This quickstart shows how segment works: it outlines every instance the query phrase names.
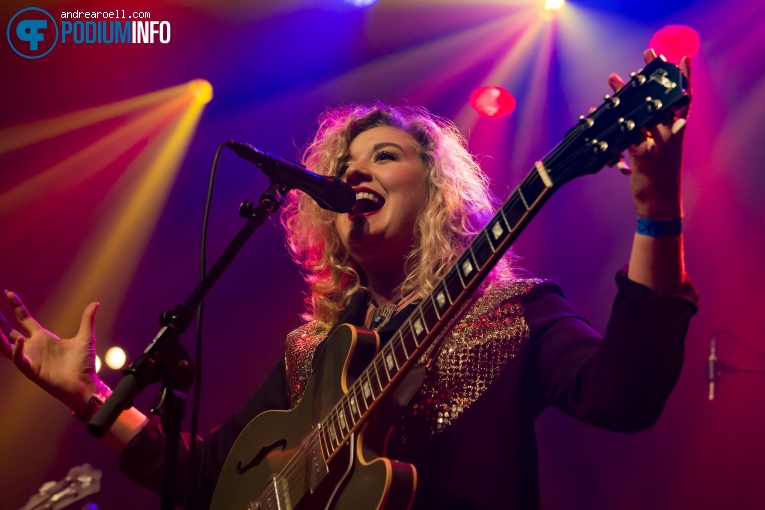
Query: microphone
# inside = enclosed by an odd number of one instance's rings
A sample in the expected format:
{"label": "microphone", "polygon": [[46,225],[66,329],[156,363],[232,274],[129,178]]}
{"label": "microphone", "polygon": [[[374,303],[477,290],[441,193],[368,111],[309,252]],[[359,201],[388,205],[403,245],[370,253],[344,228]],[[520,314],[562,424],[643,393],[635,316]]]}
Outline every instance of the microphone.
{"label": "microphone", "polygon": [[710,343],[710,354],[708,360],[708,374],[709,390],[708,397],[709,401],[714,400],[715,394],[715,383],[717,375],[717,361],[718,359],[716,353],[716,333],[714,333]]}
{"label": "microphone", "polygon": [[352,187],[335,177],[324,176],[316,174],[308,170],[301,164],[266,153],[248,144],[233,141],[229,141],[228,145],[239,157],[256,165],[274,182],[284,185],[290,189],[298,189],[310,195],[321,208],[337,212],[350,212],[356,200],[356,194]]}

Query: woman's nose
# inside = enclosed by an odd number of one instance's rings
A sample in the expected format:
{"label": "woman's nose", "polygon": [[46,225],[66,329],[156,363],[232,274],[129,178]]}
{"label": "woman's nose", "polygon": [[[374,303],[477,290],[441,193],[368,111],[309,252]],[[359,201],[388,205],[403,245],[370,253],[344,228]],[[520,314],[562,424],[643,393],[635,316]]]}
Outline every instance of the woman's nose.
{"label": "woman's nose", "polygon": [[371,178],[371,173],[363,165],[359,164],[353,164],[348,167],[344,176],[345,182],[350,185],[353,186],[357,185],[363,182],[368,182]]}

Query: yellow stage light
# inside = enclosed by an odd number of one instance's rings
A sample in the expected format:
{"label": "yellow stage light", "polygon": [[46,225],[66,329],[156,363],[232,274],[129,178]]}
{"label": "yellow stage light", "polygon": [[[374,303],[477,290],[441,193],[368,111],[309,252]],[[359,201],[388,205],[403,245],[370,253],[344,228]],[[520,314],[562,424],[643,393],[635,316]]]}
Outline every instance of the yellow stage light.
{"label": "yellow stage light", "polygon": [[201,79],[196,79],[189,82],[189,86],[196,99],[202,104],[207,104],[212,100],[213,96],[213,88],[211,84],[207,80]]}
{"label": "yellow stage light", "polygon": [[105,355],[105,362],[109,368],[116,370],[121,369],[124,365],[126,361],[126,353],[122,348],[118,347],[113,347],[108,349]]}
{"label": "yellow stage light", "polygon": [[562,8],[564,4],[564,0],[546,0],[545,3],[545,9],[548,10],[558,10]]}

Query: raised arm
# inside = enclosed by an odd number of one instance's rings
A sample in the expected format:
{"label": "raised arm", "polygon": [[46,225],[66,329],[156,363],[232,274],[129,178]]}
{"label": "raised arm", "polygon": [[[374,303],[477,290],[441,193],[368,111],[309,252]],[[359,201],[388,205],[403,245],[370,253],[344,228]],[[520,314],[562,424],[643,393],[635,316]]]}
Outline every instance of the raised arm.
{"label": "raised arm", "polygon": [[[646,140],[629,149],[631,168],[624,173],[629,173],[633,198],[639,220],[638,228],[633,243],[628,274],[629,279],[642,284],[659,294],[666,294],[676,289],[684,279],[683,241],[681,232],[682,206],[681,174],[682,152],[685,122],[688,112],[686,107],[671,123],[658,125],[651,129]],[[686,56],[680,61],[680,69],[688,80],[690,91],[690,58]],[[616,92],[625,84],[619,76],[612,74],[609,78],[609,84]],[[649,49],[644,52],[644,59],[647,64],[657,57],[654,51]]]}

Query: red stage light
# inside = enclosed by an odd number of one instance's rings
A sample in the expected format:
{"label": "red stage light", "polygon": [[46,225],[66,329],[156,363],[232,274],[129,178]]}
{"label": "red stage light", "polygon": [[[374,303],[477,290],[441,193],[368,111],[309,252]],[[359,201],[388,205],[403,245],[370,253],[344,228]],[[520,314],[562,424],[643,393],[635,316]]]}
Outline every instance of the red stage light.
{"label": "red stage light", "polygon": [[516,106],[516,100],[512,94],[507,90],[498,86],[483,86],[474,90],[469,99],[470,104],[475,111],[483,117],[496,119],[511,114],[514,110]]}
{"label": "red stage light", "polygon": [[690,27],[683,25],[668,25],[656,32],[651,39],[649,43],[649,47],[653,48],[656,52],[665,56],[667,60],[677,64],[684,55],[692,56],[699,50],[700,44],[700,39],[698,33]]}

